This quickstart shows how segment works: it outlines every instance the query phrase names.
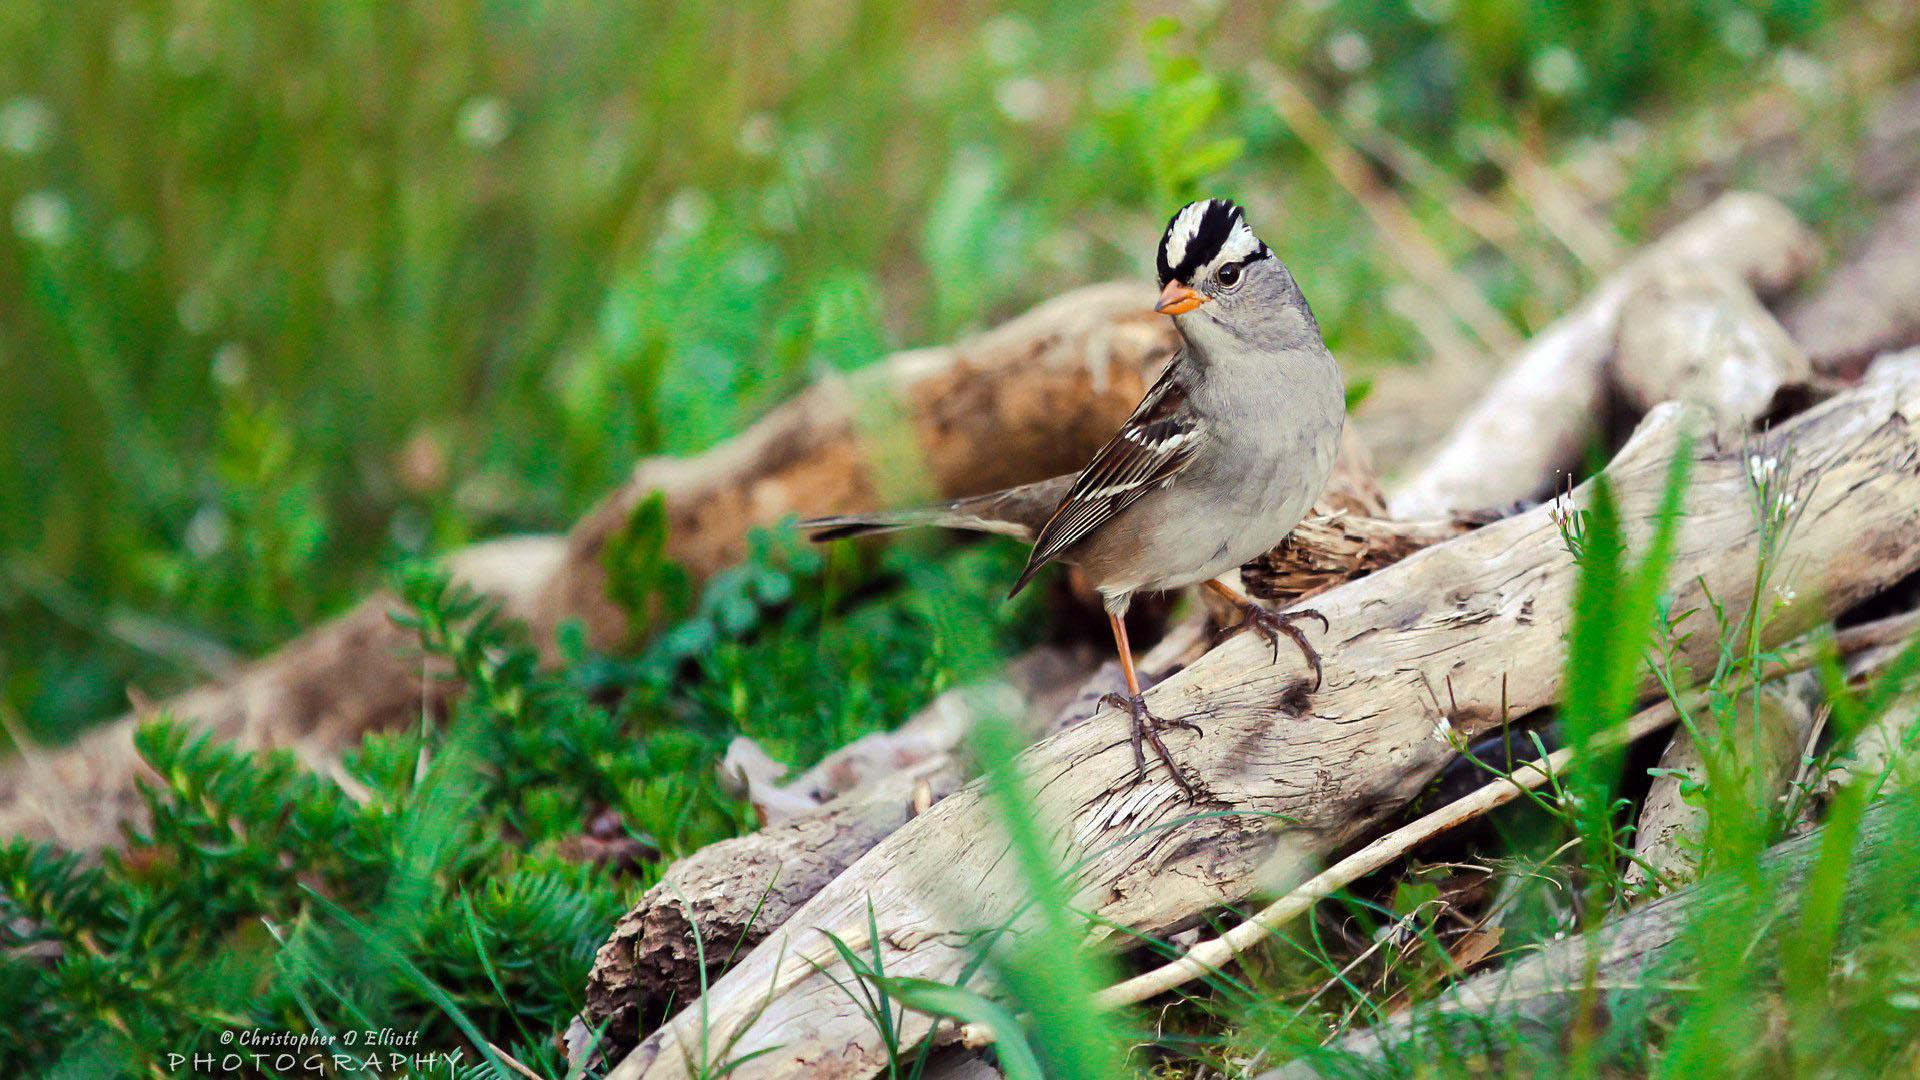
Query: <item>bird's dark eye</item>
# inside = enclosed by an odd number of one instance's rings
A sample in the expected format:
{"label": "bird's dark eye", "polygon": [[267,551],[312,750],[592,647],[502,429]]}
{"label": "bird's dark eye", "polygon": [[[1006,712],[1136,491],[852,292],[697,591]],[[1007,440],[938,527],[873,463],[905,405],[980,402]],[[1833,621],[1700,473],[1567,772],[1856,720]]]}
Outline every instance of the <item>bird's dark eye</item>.
{"label": "bird's dark eye", "polygon": [[1223,287],[1231,288],[1239,282],[1243,266],[1238,262],[1225,265],[1217,272],[1217,280]]}

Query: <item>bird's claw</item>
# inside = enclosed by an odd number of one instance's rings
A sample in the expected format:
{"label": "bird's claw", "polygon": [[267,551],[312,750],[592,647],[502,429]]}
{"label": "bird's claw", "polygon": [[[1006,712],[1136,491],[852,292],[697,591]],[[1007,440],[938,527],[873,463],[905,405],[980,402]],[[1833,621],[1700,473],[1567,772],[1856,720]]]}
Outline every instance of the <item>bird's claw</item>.
{"label": "bird's claw", "polygon": [[1214,639],[1217,643],[1252,628],[1270,644],[1274,663],[1278,662],[1280,639],[1283,634],[1296,645],[1311,668],[1313,676],[1311,691],[1319,691],[1323,678],[1319,654],[1307,641],[1304,633],[1294,623],[1303,619],[1317,620],[1326,634],[1331,626],[1322,614],[1312,609],[1296,609],[1277,613],[1255,603],[1248,602],[1240,605],[1242,621],[1221,631]]}
{"label": "bird's claw", "polygon": [[1125,709],[1132,718],[1131,741],[1138,779],[1144,779],[1148,770],[1143,746],[1149,742],[1181,788],[1192,798],[1198,793],[1177,764],[1160,736],[1160,732],[1168,728],[1185,728],[1202,737],[1204,733],[1198,725],[1185,718],[1163,719],[1150,712],[1142,695],[1127,695],[1112,693],[1102,697],[1102,703]]}

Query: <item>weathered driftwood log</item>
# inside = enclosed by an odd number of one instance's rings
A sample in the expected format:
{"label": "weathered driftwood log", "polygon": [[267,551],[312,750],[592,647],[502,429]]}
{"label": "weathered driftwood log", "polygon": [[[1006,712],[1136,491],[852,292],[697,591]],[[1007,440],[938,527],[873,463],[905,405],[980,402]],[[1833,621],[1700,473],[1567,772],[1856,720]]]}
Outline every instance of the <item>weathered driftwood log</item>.
{"label": "weathered driftwood log", "polygon": [[[1613,368],[1616,381],[1628,403],[1644,408],[1663,400],[1687,401],[1707,409],[1718,431],[1732,441],[1775,410],[1783,393],[1804,391],[1814,376],[1805,355],[1743,283],[1715,268],[1687,264],[1650,274],[1630,299],[1629,316],[1622,318]],[[1671,737],[1642,808],[1634,843],[1637,861],[1626,870],[1627,881],[1638,886],[1654,879],[1668,886],[1690,880],[1697,868],[1705,809],[1683,796],[1683,777],[1697,781],[1705,770],[1694,732],[1683,725]],[[1739,742],[1757,799],[1771,800],[1783,789],[1814,722],[1817,679],[1799,675],[1761,691],[1766,706],[1755,720],[1764,733],[1764,747]]]}
{"label": "weathered driftwood log", "polygon": [[[819,384],[715,450],[691,459],[654,459],[640,464],[628,484],[608,498],[569,535],[569,557],[529,614],[536,627],[582,618],[595,642],[616,645],[629,630],[620,611],[607,600],[600,548],[623,526],[636,503],[657,490],[667,497],[669,555],[701,576],[743,559],[748,531],[790,515],[850,512],[917,496],[958,498],[1075,470],[1107,440],[1178,344],[1171,320],[1152,314],[1150,288],[1126,281],[1074,290],[963,344],[910,351],[841,379]],[[896,418],[892,428],[873,419],[887,412]]]}
{"label": "weathered driftwood log", "polygon": [[1453,512],[1501,508],[1539,496],[1553,487],[1537,480],[1575,467],[1604,416],[1606,359],[1612,354],[1619,314],[1628,296],[1652,270],[1684,263],[1705,263],[1728,271],[1762,295],[1771,295],[1799,280],[1818,257],[1814,239],[1781,204],[1761,195],[1727,194],[1662,238],[1606,279],[1584,303],[1532,339],[1440,449],[1395,492],[1390,502],[1391,516],[1405,520],[1444,518]]}
{"label": "weathered driftwood log", "polygon": [[[527,620],[544,648],[561,622],[580,618],[597,646],[617,647],[629,631],[618,608],[605,595],[601,552],[640,500],[657,491],[666,496],[670,554],[700,578],[743,557],[748,529],[799,512],[826,512],[872,505],[896,468],[910,475],[922,465],[935,492],[958,495],[1066,471],[1092,454],[1135,403],[1176,342],[1170,320],[1150,313],[1151,289],[1142,283],[1113,283],[1072,291],[984,335],[958,345],[906,352],[849,377],[823,383],[771,413],[740,436],[692,459],[650,460],[565,537],[541,537],[479,545],[448,560],[457,577],[501,601],[507,616]],[[403,722],[425,707],[439,707],[453,688],[424,674],[409,635],[391,624],[394,599],[383,592],[295,640],[232,678],[167,700],[161,710],[245,747],[290,747],[323,769],[367,731]],[[0,834],[52,838],[80,848],[115,844],[119,823],[140,811],[133,783],[141,770],[130,739],[138,720],[131,715],[95,728],[66,748],[26,750],[0,768]],[[891,463],[870,448],[872,405],[892,410],[900,425],[888,448],[915,450],[921,460]]]}
{"label": "weathered driftwood log", "polygon": [[[1100,698],[1123,687],[1116,664],[1087,679],[1083,652],[1066,659],[1045,648],[1015,662],[996,684],[951,690],[894,731],[870,735],[835,752],[797,779],[774,785],[762,779],[748,781],[773,826],[753,835],[716,844],[682,860],[617,923],[589,975],[583,1021],[589,1031],[608,1024],[601,1052],[617,1058],[658,1021],[667,1000],[686,1000],[701,984],[695,938],[729,942],[726,950],[706,949],[708,982],[726,970],[735,942],[756,943],[782,926],[790,915],[851,862],[913,816],[904,808],[915,796],[930,804],[957,788],[967,775],[955,755],[984,703],[1004,716],[1053,717],[1049,727],[1059,728],[1095,713]],[[1385,503],[1363,444],[1349,432],[1318,508],[1336,522],[1349,513],[1379,513]],[[1202,620],[1178,627],[1142,659],[1149,674],[1174,669],[1195,657],[1206,637]],[[1316,583],[1326,585],[1330,568],[1355,562],[1302,545],[1291,557],[1269,560],[1276,573],[1293,580],[1312,572]],[[1078,694],[1058,695],[1064,670],[1083,671]],[[1421,528],[1418,543],[1391,546],[1402,553],[1431,542],[1442,530]],[[742,929],[752,914],[751,933]]]}
{"label": "weathered driftwood log", "polygon": [[[1037,735],[1097,667],[1103,651],[1083,642],[1068,646],[1040,645],[1021,654],[990,678],[942,693],[898,727],[865,735],[831,752],[814,765],[789,779],[787,766],[771,763],[777,771],[740,779],[764,824],[778,824],[785,818],[817,811],[828,803],[902,771],[916,769],[931,760],[961,749],[979,716],[996,715],[1016,722],[1026,717],[1028,728]],[[728,758],[749,741],[741,737],[729,749]],[[722,761],[723,775],[729,768],[729,761]]]}
{"label": "weathered driftwood log", "polygon": [[1277,548],[1241,568],[1241,578],[1248,594],[1263,600],[1295,600],[1359,578],[1399,562],[1416,551],[1461,535],[1476,524],[1461,518],[1417,523],[1337,513],[1314,516],[1302,521]]}
{"label": "weathered driftwood log", "polygon": [[[1675,734],[1661,756],[1639,816],[1633,842],[1635,858],[1623,875],[1629,885],[1638,886],[1653,882],[1663,889],[1689,883],[1700,871],[1708,810],[1698,798],[1688,800],[1687,788],[1708,779],[1702,749],[1693,734],[1682,728]],[[1710,739],[1727,739],[1729,773],[1722,782],[1743,785],[1767,810],[1786,791],[1820,714],[1821,685],[1815,673],[1801,673],[1760,688],[1757,715],[1740,717],[1736,731],[1719,731],[1707,709],[1696,714]]]}
{"label": "weathered driftwood log", "polygon": [[[391,622],[397,599],[382,591],[225,682],[203,687],[167,701],[159,710],[188,721],[242,748],[287,748],[316,771],[337,774],[339,752],[359,739],[376,717],[382,722],[409,716],[446,691],[447,682],[422,660],[410,636]],[[132,741],[137,725],[155,710],[146,709],[90,730],[69,745],[52,750],[25,746],[0,768],[0,837],[20,835],[50,840],[79,851],[119,843],[120,825],[143,812],[134,782],[144,771]],[[456,579],[499,600],[507,611],[523,610],[565,553],[559,537],[527,537],[480,543],[449,558],[446,565]]]}
{"label": "weathered driftwood log", "polygon": [[[1824,792],[1857,784],[1870,785],[1873,792],[1886,793],[1910,789],[1920,782],[1920,687],[1912,687],[1897,695],[1879,716],[1870,718],[1861,730],[1854,732],[1824,777],[1819,779],[1819,789]],[[1903,642],[1894,642],[1856,658],[1846,667],[1850,678],[1862,669],[1880,666],[1902,647]]]}
{"label": "weathered driftwood log", "polygon": [[1792,334],[1804,347],[1820,372],[1850,377],[1881,352],[1920,343],[1920,186],[1916,186],[1895,206],[1883,214],[1859,249],[1831,274],[1810,297],[1789,307],[1783,321]]}
{"label": "weathered driftwood log", "polygon": [[[1575,571],[1549,507],[1542,507],[1416,554],[1396,566],[1320,595],[1314,605],[1331,624],[1318,638],[1327,676],[1318,693],[1308,694],[1302,660],[1245,636],[1228,641],[1148,693],[1156,714],[1199,718],[1205,735],[1175,730],[1165,737],[1201,794],[1190,801],[1162,771],[1136,782],[1125,715],[1111,708],[1038,744],[1021,757],[1037,820],[1048,824],[1062,864],[1080,867],[1078,903],[1102,922],[1162,934],[1256,888],[1277,845],[1272,822],[1288,820],[1287,849],[1312,858],[1353,841],[1415,794],[1452,752],[1434,733],[1443,722],[1470,736],[1557,699]],[[875,948],[887,973],[951,981],[972,957],[974,928],[1018,921],[1024,892],[978,784],[935,805],[856,862],[711,989],[638,1047],[616,1070],[617,1077],[685,1075],[700,1063],[740,1062],[740,1075],[866,1076],[882,1063],[876,1031],[834,981],[852,978],[824,935],[831,931],[862,955]],[[1920,362],[1884,364],[1872,379],[1755,439],[1755,449],[1779,454],[1790,443],[1802,468],[1823,474],[1796,539],[1796,588],[1835,611],[1882,589],[1920,564],[1920,435],[1906,418],[1920,411]],[[1702,587],[1730,606],[1745,602],[1757,540],[1747,498],[1745,450],[1708,441],[1695,444],[1694,478],[1675,548],[1681,607],[1702,603]],[[1643,524],[1654,511],[1680,426],[1699,418],[1678,406],[1656,410],[1609,468],[1627,520]],[[1818,604],[1806,601],[1769,626],[1770,642],[1793,637],[1821,617]],[[902,1036],[913,1041],[930,1030],[925,1017],[908,1016]],[[1686,659],[1703,661],[1707,642],[1693,641]]]}
{"label": "weathered driftwood log", "polygon": [[[1659,981],[1684,979],[1691,967],[1685,934],[1728,900],[1723,895],[1696,885],[1647,904],[1589,934],[1554,942],[1511,966],[1474,977],[1435,1000],[1381,1026],[1352,1033],[1327,1048],[1262,1074],[1259,1080],[1311,1080],[1322,1075],[1353,1076],[1370,1061],[1429,1060],[1442,1048],[1447,1056],[1485,1054],[1494,1060],[1512,1047],[1504,1038],[1484,1039],[1488,1032],[1512,1033],[1518,1020],[1525,1034],[1555,1042],[1589,986],[1605,1000],[1620,988],[1653,994]],[[1784,927],[1797,905],[1793,902],[1820,850],[1822,835],[1817,832],[1778,844],[1762,860],[1773,894],[1787,901],[1759,909],[1771,925]],[[1902,845],[1895,827],[1911,822],[1910,812],[1883,805],[1870,809],[1863,823],[1848,884],[1856,891],[1887,856],[1887,844]],[[1780,940],[1760,927],[1743,921],[1740,934],[1750,941]]]}
{"label": "weathered driftwood log", "polygon": [[1650,272],[1630,296],[1619,324],[1613,374],[1627,403],[1643,412],[1666,400],[1700,404],[1714,416],[1721,430],[1737,433],[1773,411],[1781,392],[1805,387],[1812,376],[1811,366],[1802,351],[1744,283],[1721,267],[1684,263]]}
{"label": "weathered driftwood log", "polygon": [[785,794],[797,802],[827,796],[804,811],[748,835],[712,844],[675,862],[614,929],[599,951],[588,979],[583,1020],[588,1030],[605,1030],[598,1048],[603,1056],[618,1057],[658,1022],[671,1004],[695,1000],[703,983],[717,979],[735,957],[782,926],[793,912],[879,841],[965,781],[968,772],[955,752],[978,713],[987,712],[1035,731],[1044,729],[1093,665],[1087,651],[1041,647],[1013,662],[997,680],[947,691],[894,732],[883,746],[857,741],[803,776]]}

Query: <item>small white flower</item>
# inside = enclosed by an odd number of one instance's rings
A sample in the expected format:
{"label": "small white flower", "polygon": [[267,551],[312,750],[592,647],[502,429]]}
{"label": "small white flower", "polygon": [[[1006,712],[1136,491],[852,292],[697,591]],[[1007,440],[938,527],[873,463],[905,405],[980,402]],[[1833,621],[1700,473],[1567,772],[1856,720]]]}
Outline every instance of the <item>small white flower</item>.
{"label": "small white flower", "polygon": [[506,103],[495,95],[472,98],[461,106],[457,120],[457,129],[463,141],[476,148],[491,149],[505,140],[511,129],[511,117]]}
{"label": "small white flower", "polygon": [[62,245],[69,239],[72,229],[72,210],[66,197],[58,192],[41,190],[27,193],[15,204],[12,219],[16,233],[23,239],[52,247]]}
{"label": "small white flower", "polygon": [[1807,53],[1787,48],[1779,53],[1775,62],[1780,77],[1790,90],[1803,97],[1814,98],[1825,97],[1835,82],[1833,72],[1824,64]]}
{"label": "small white flower", "polygon": [[757,112],[745,117],[736,136],[736,145],[744,155],[760,158],[769,157],[778,149],[780,134],[778,122],[769,112]]}
{"label": "small white flower", "polygon": [[1729,51],[1742,58],[1752,60],[1763,51],[1767,43],[1765,26],[1757,15],[1749,11],[1735,11],[1723,18],[1718,28],[1718,36]]}
{"label": "small white flower", "polygon": [[1355,31],[1346,31],[1334,36],[1328,43],[1326,52],[1332,65],[1341,72],[1350,74],[1366,69],[1373,62],[1373,51],[1365,37]]}
{"label": "small white flower", "polygon": [[981,28],[982,47],[990,63],[1001,68],[1018,67],[1031,59],[1039,44],[1039,35],[1031,23],[1019,15],[1003,14],[989,19]]}
{"label": "small white flower", "polygon": [[1435,741],[1449,746],[1453,745],[1455,731],[1450,722],[1450,718],[1443,714],[1435,721],[1431,735]]}
{"label": "small white flower", "polygon": [[184,537],[185,545],[191,554],[203,559],[215,555],[225,548],[230,534],[229,522],[224,511],[216,505],[209,504],[201,507],[189,521]]}
{"label": "small white flower", "polygon": [[1578,89],[1585,81],[1584,67],[1577,55],[1564,46],[1553,46],[1535,55],[1530,65],[1530,72],[1535,83],[1544,91],[1552,96],[1563,97]]}
{"label": "small white flower", "polygon": [[235,387],[244,382],[248,374],[249,364],[246,347],[238,342],[226,342],[215,351],[210,370],[215,383],[227,387]]}
{"label": "small white flower", "polygon": [[54,116],[50,107],[42,100],[27,95],[10,99],[0,107],[0,147],[17,156],[30,156],[45,147],[53,127]]}
{"label": "small white flower", "polygon": [[664,216],[668,231],[681,236],[696,233],[705,228],[713,213],[713,199],[705,192],[696,188],[683,188],[670,197],[665,208]]}
{"label": "small white flower", "polygon": [[995,90],[995,100],[1001,112],[1010,119],[1022,123],[1031,123],[1041,118],[1045,109],[1048,97],[1045,85],[1039,80],[1031,77],[1016,77],[1001,82]]}

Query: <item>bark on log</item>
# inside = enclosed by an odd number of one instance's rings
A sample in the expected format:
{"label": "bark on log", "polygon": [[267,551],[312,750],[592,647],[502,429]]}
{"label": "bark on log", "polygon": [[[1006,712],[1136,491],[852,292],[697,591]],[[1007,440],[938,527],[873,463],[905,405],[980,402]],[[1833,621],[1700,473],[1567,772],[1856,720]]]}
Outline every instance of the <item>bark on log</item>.
{"label": "bark on log", "polygon": [[1818,371],[1849,378],[1879,353],[1920,343],[1920,189],[1918,185],[1882,216],[1857,251],[1823,281],[1817,292],[1790,307],[1783,321],[1796,340],[1806,349]]}
{"label": "bark on log", "polygon": [[[1356,839],[1415,794],[1451,753],[1433,734],[1442,722],[1470,736],[1557,699],[1574,570],[1549,508],[1542,507],[1416,554],[1394,567],[1322,595],[1314,604],[1331,625],[1318,639],[1327,674],[1319,693],[1308,695],[1301,658],[1245,636],[1229,641],[1148,693],[1157,715],[1200,717],[1205,736],[1176,729],[1165,736],[1201,794],[1190,802],[1162,771],[1136,783],[1125,715],[1111,708],[1057,734],[1021,756],[1037,819],[1048,824],[1062,864],[1081,867],[1079,904],[1103,922],[1161,935],[1255,889],[1276,846],[1274,814],[1292,822],[1285,844],[1302,858],[1319,857]],[[877,947],[888,974],[951,980],[972,956],[972,928],[1015,920],[1024,895],[977,784],[935,805],[855,863],[708,992],[639,1046],[614,1072],[619,1078],[685,1076],[705,1047],[740,1064],[740,1075],[861,1076],[882,1064],[876,1032],[833,981],[850,978],[822,931],[834,932],[860,953]],[[1838,610],[1886,587],[1920,563],[1920,435],[1907,418],[1920,414],[1920,359],[1876,368],[1876,377],[1754,440],[1759,451],[1777,453],[1790,443],[1802,468],[1823,473],[1796,538],[1796,588]],[[1756,541],[1746,497],[1746,451],[1706,441],[1695,446],[1694,481],[1674,554],[1680,607],[1700,604],[1703,586],[1728,605],[1744,603]],[[1656,410],[1609,468],[1627,521],[1643,522],[1654,510],[1679,427],[1698,418],[1679,406]],[[1807,601],[1769,627],[1774,642],[1804,632],[1819,615]],[[925,1017],[907,1017],[904,1039],[927,1034]],[[878,943],[867,932],[870,909],[880,929]]]}
{"label": "bark on log", "polygon": [[1762,196],[1734,192],[1719,199],[1617,270],[1581,305],[1531,340],[1444,445],[1390,498],[1391,517],[1407,520],[1443,518],[1455,513],[1502,508],[1537,497],[1548,490],[1536,480],[1575,467],[1604,415],[1606,361],[1612,353],[1619,314],[1628,296],[1651,271],[1680,264],[1703,263],[1724,269],[1764,296],[1776,293],[1800,279],[1817,258],[1817,246],[1808,231],[1778,202]]}
{"label": "bark on log", "polygon": [[[892,767],[875,771],[876,759],[848,748],[795,782],[795,798],[837,793],[806,812],[751,834],[714,843],[673,863],[615,928],[598,952],[587,982],[583,1020],[589,1030],[604,1030],[599,1053],[614,1060],[661,1020],[670,1003],[695,1000],[703,982],[717,979],[732,959],[783,926],[791,914],[854,861],[919,812],[961,786],[968,774],[956,752],[976,713],[985,710],[1042,731],[1093,666],[1087,653],[1043,647],[1014,662],[996,682],[948,690],[890,736],[907,733],[907,743],[893,742],[881,757]],[[904,744],[908,757],[896,757],[891,750]]]}
{"label": "bark on log", "polygon": [[[206,686],[92,729],[70,744],[53,750],[24,746],[0,768],[0,834],[54,841],[74,851],[111,846],[121,841],[120,825],[144,813],[135,782],[147,774],[132,743],[138,724],[158,711],[189,722],[241,748],[287,748],[315,771],[338,775],[338,754],[359,739],[371,725],[410,717],[445,693],[446,681],[430,676],[411,637],[391,622],[398,600],[383,591],[242,671],[230,681]],[[565,553],[559,537],[525,537],[481,543],[450,556],[446,565],[456,579],[499,600],[507,611],[522,610]]]}
{"label": "bark on log", "polygon": [[[1640,907],[1589,935],[1554,942],[1509,967],[1474,977],[1432,1002],[1381,1026],[1347,1035],[1327,1049],[1262,1074],[1258,1080],[1312,1080],[1323,1075],[1349,1076],[1365,1070],[1365,1064],[1410,1055],[1409,1060],[1432,1060],[1432,1048],[1420,1049],[1428,1039],[1440,1043],[1451,1056],[1483,1049],[1495,1058],[1509,1047],[1496,1041],[1480,1047],[1465,1044],[1473,1029],[1443,1021],[1462,1018],[1527,1023],[1534,1035],[1554,1039],[1578,1005],[1583,987],[1640,986],[1656,975],[1685,975],[1684,934],[1724,899],[1696,885]],[[1775,896],[1790,897],[1798,891],[1821,848],[1822,835],[1817,832],[1778,844],[1762,859]],[[1863,823],[1849,880],[1849,890],[1857,890],[1887,853],[1887,845],[1900,843],[1893,828],[1902,822],[1898,811],[1883,804],[1870,810]],[[1786,902],[1765,909],[1774,926],[1784,926],[1795,906]],[[1775,938],[1760,926],[1743,925],[1741,932],[1757,942]]]}
{"label": "bark on log", "polygon": [[[1868,784],[1876,795],[1905,790],[1920,784],[1920,686],[1900,692],[1879,716],[1871,718],[1862,729],[1853,733],[1850,741],[1818,785],[1822,793],[1857,784]],[[1850,678],[1861,668],[1882,666],[1906,644],[1894,641],[1856,659],[1846,667]]]}
{"label": "bark on log", "polygon": [[[789,815],[815,812],[827,804],[895,774],[960,750],[980,715],[996,715],[1016,721],[1027,717],[1027,725],[1036,736],[1096,669],[1107,651],[1083,642],[1068,646],[1040,645],[1020,655],[989,679],[942,693],[898,727],[865,735],[835,750],[792,779],[783,779],[787,767],[779,766],[782,775],[748,781],[746,794],[759,810],[763,794]],[[779,815],[763,811],[762,824],[780,824]]]}
{"label": "bark on log", "polygon": [[1370,574],[1398,562],[1421,549],[1461,535],[1476,525],[1464,518],[1425,522],[1406,522],[1341,513],[1313,516],[1300,523],[1279,546],[1239,570],[1248,595],[1264,600],[1294,601]]}
{"label": "bark on log", "polygon": [[[507,616],[526,620],[544,649],[562,621],[582,619],[596,646],[617,648],[630,630],[606,595],[600,553],[640,499],[663,492],[670,522],[669,554],[701,578],[740,559],[749,529],[797,512],[830,512],[874,505],[881,487],[922,465],[935,491],[954,496],[1065,471],[1090,456],[1134,405],[1176,344],[1170,320],[1150,313],[1152,290],[1142,283],[1115,283],[1074,290],[967,343],[902,353],[851,376],[823,383],[777,409],[738,437],[692,459],[650,459],[565,537],[538,537],[478,545],[447,560],[458,578],[501,601]],[[391,624],[394,598],[382,592],[295,640],[232,678],[176,696],[159,707],[182,721],[247,747],[290,747],[323,772],[366,732],[403,723],[453,692],[443,680],[423,680],[410,636]],[[130,741],[138,719],[131,714],[92,729],[66,748],[27,748],[0,768],[0,835],[52,839],[81,850],[119,842],[119,824],[141,811],[134,784],[142,769]],[[921,461],[891,461],[868,444],[874,430],[860,419],[876,403],[894,410],[907,437],[885,445],[917,449]]]}
{"label": "bark on log", "polygon": [[[1077,470],[1107,440],[1178,345],[1172,321],[1151,312],[1151,289],[1137,282],[1089,286],[1063,295],[988,333],[962,344],[910,351],[841,379],[821,383],[715,450],[690,459],[650,459],[571,532],[567,560],[528,613],[536,632],[568,619],[583,619],[594,642],[611,647],[629,633],[622,613],[607,600],[599,550],[624,524],[636,503],[655,491],[665,493],[668,510],[669,555],[702,577],[744,558],[748,531],[795,513],[817,515],[851,512],[919,497],[960,497]],[[872,417],[888,410],[898,418],[893,430],[877,427]]]}

